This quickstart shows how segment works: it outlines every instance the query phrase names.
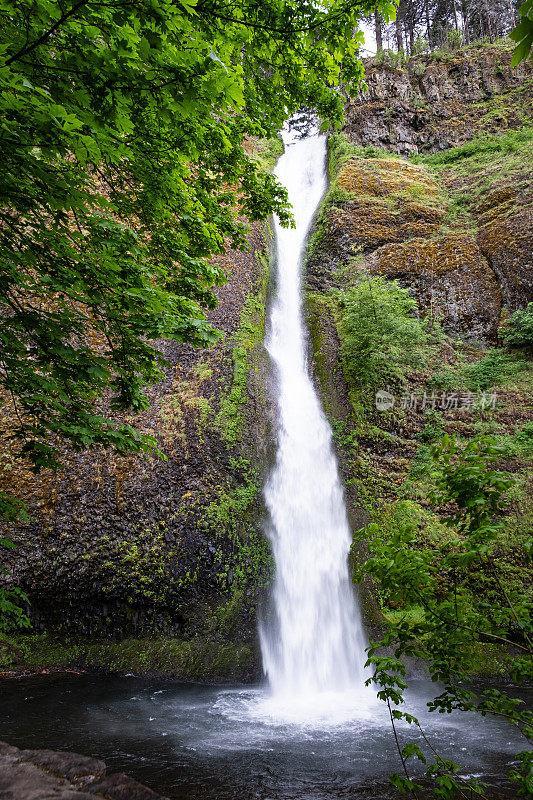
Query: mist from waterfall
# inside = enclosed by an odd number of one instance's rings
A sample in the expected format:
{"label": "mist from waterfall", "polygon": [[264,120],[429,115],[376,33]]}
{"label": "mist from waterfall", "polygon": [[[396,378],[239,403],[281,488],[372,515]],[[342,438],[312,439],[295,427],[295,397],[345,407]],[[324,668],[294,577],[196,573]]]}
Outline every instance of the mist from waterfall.
{"label": "mist from waterfall", "polygon": [[365,652],[365,642],[359,610],[352,590],[347,561],[351,537],[330,429],[311,379],[307,359],[307,340],[302,311],[301,269],[306,240],[314,214],[326,189],[326,138],[317,134],[297,139],[289,133],[284,133],[285,149],[274,172],[288,191],[297,228],[285,229],[275,220],[277,280],[276,296],[272,303],[266,346],[273,363],[279,420],[276,463],[265,485],[264,493],[269,515],[268,534],[271,540],[276,569],[270,618],[260,626],[263,665],[273,696],[310,699],[325,693],[363,692]]}

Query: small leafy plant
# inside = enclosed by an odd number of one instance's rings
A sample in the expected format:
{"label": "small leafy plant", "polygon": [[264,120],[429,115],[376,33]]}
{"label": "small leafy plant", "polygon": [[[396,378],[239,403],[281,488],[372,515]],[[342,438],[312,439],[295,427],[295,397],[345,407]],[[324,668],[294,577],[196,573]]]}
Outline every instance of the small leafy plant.
{"label": "small leafy plant", "polygon": [[516,311],[512,316],[508,327],[503,334],[503,339],[506,346],[511,347],[533,347],[533,303],[529,303],[525,309]]}
{"label": "small leafy plant", "polygon": [[[400,791],[419,797],[422,786],[415,782],[408,765],[413,757],[425,764],[431,751],[432,760],[426,771],[426,780],[432,784],[434,798],[485,797],[484,788],[478,781],[462,778],[460,766],[433,750],[416,718],[399,709],[407,685],[403,656],[424,657],[433,681],[443,683],[445,689],[428,704],[430,710],[448,714],[456,710],[489,714],[509,720],[529,742],[533,736],[533,716],[520,701],[496,689],[476,690],[470,678],[480,644],[504,646],[514,651],[512,678],[518,682],[532,677],[532,631],[526,590],[508,586],[500,577],[495,552],[504,531],[505,496],[515,481],[508,473],[493,466],[506,452],[488,437],[472,440],[464,447],[445,434],[431,449],[432,457],[439,468],[436,472],[433,502],[447,513],[444,522],[451,532],[438,544],[421,549],[417,544],[417,529],[408,520],[391,534],[372,524],[362,530],[357,538],[370,543],[372,554],[360,568],[358,577],[372,576],[391,604],[407,611],[390,622],[383,638],[370,644],[367,664],[375,670],[369,681],[378,686],[378,696],[388,705],[403,771],[390,779]],[[515,756],[519,766],[507,777],[516,784],[517,797],[530,796],[532,787],[532,756],[525,751]],[[401,747],[395,726],[400,719],[417,728],[418,740]],[[481,572],[490,589],[476,596],[469,588],[472,577]],[[531,560],[531,546],[523,546],[523,561]],[[381,655],[383,647],[394,648],[394,657]],[[407,613],[416,608],[416,615]]]}

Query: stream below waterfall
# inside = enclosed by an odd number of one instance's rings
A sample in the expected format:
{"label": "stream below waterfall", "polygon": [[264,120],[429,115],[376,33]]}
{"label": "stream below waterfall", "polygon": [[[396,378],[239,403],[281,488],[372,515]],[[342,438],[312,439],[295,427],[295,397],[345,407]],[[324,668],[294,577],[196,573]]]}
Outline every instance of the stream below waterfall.
{"label": "stream below waterfall", "polygon": [[[341,798],[363,798],[367,800],[388,800],[399,795],[387,785],[387,776],[400,769],[385,705],[381,704],[344,719],[322,721],[314,708],[299,709],[300,721],[280,721],[267,688],[183,685],[161,680],[122,677],[55,674],[0,682],[0,738],[18,747],[64,749],[104,759],[110,771],[123,771],[173,800],[337,800]],[[513,755],[524,747],[521,737],[508,725],[469,714],[441,715],[424,711],[425,699],[435,694],[435,685],[414,680],[406,709],[417,712],[434,747],[465,766],[466,772],[486,779],[492,786],[491,798],[513,798],[501,789],[500,780],[510,766]],[[400,732],[404,742],[411,732],[402,728]]]}

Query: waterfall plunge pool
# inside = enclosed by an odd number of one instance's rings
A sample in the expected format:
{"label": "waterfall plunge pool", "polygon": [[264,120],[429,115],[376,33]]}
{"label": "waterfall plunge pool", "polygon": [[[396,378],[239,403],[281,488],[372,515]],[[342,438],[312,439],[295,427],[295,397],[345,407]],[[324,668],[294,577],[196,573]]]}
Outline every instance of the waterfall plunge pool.
{"label": "waterfall plunge pool", "polygon": [[[0,682],[0,739],[22,748],[45,748],[69,750],[105,760],[109,771],[123,771],[173,800],[336,800],[343,797],[382,800],[400,796],[387,783],[387,776],[401,769],[385,705],[377,701],[347,696],[324,695],[322,709],[316,697],[284,704],[282,699],[271,699],[267,688],[182,685],[168,681],[131,677],[52,674],[48,676],[6,680]],[[491,787],[491,798],[513,798],[512,789],[505,793],[502,778],[511,767],[514,754],[523,749],[525,742],[508,724],[470,714],[443,715],[426,711],[425,701],[434,696],[436,686],[423,681],[414,681],[405,709],[417,714],[432,744],[444,755],[464,765],[466,774],[485,780]],[[416,738],[414,730],[399,730],[403,741]]]}

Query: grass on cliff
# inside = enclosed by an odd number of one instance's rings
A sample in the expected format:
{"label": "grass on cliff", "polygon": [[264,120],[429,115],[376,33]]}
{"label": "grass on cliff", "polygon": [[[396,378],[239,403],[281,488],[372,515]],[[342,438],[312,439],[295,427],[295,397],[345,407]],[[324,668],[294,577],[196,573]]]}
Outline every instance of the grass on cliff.
{"label": "grass on cliff", "polygon": [[527,378],[531,379],[533,364],[521,354],[513,353],[500,349],[491,348],[478,360],[462,364],[450,365],[440,368],[433,373],[428,384],[431,389],[444,390],[467,390],[475,392],[487,390],[493,387],[511,383],[514,379]]}
{"label": "grass on cliff", "polygon": [[533,152],[533,127],[523,127],[517,130],[512,130],[502,135],[490,135],[478,136],[461,146],[447,149],[443,151],[426,156],[416,155],[411,156],[410,161],[417,164],[424,164],[439,167],[452,164],[474,158],[480,162],[493,162],[495,155],[506,155],[518,152],[525,162],[531,163],[531,156]]}
{"label": "grass on cliff", "polygon": [[332,133],[328,138],[328,159],[330,179],[334,179],[338,174],[345,163],[351,159],[356,158],[362,159],[377,158],[388,158],[399,159],[401,157],[391,153],[389,151],[371,146],[361,147],[351,143],[344,132]]}
{"label": "grass on cliff", "polygon": [[253,141],[253,149],[251,155],[254,160],[259,163],[263,170],[267,172],[271,172],[280,156],[282,155],[284,147],[282,139],[278,136],[270,138],[264,138]]}
{"label": "grass on cliff", "polygon": [[228,392],[222,393],[219,410],[214,421],[215,426],[228,446],[234,445],[241,440],[245,419],[245,415],[248,398],[248,383],[250,371],[257,367],[258,350],[261,348],[264,336],[264,326],[265,304],[264,295],[262,291],[257,295],[249,295],[244,304],[239,325],[232,337],[233,380]]}

